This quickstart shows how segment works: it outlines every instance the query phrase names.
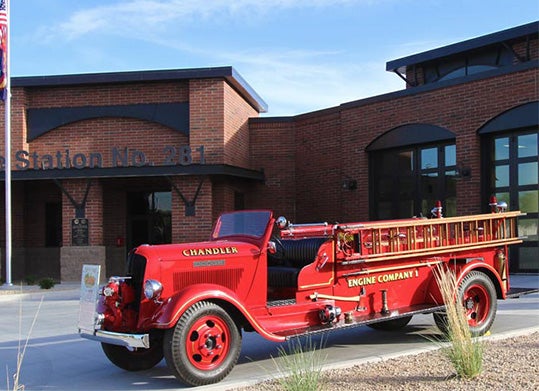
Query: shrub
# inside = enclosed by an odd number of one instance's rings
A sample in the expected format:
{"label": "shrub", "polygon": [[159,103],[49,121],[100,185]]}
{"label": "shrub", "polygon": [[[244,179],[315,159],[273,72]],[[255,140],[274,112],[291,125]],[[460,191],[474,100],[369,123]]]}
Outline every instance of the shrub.
{"label": "shrub", "polygon": [[55,286],[55,281],[51,278],[44,278],[39,281],[39,285],[41,289],[50,289]]}
{"label": "shrub", "polygon": [[35,285],[37,281],[37,279],[35,275],[29,275],[25,277],[24,280],[27,285]]}
{"label": "shrub", "polygon": [[457,299],[458,295],[458,289],[455,274],[451,271],[439,266],[435,271],[435,277],[442,295],[446,309],[447,332],[446,335],[450,345],[442,347],[442,350],[451,362],[459,377],[467,379],[472,379],[478,376],[482,372],[482,367],[484,348],[484,344],[476,338],[473,339],[464,308]]}
{"label": "shrub", "polygon": [[282,389],[288,391],[313,391],[320,390],[322,386],[320,382],[323,366],[327,356],[321,353],[321,345],[319,350],[309,338],[306,343],[304,348],[300,339],[290,340],[288,352],[283,346],[278,349],[280,361],[273,359],[280,375],[278,382]]}

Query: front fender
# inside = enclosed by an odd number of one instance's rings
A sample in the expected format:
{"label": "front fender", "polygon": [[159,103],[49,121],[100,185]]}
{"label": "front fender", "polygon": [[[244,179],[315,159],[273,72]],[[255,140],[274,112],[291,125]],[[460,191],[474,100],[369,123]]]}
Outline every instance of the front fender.
{"label": "front fender", "polygon": [[174,327],[184,312],[195,303],[201,301],[205,300],[226,302],[235,307],[247,320],[257,332],[267,339],[277,342],[283,342],[285,338],[269,332],[263,328],[250,312],[238,299],[234,292],[222,286],[213,284],[199,284],[190,286],[176,293],[165,301],[152,318],[152,323],[149,328],[168,329]]}

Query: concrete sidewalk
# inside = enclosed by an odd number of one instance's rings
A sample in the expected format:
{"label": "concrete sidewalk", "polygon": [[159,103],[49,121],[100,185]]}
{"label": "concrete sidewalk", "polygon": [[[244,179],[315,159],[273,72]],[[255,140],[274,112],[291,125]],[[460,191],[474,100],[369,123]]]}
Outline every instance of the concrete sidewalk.
{"label": "concrete sidewalk", "polygon": [[513,288],[539,288],[539,274],[515,274],[509,276],[510,286]]}
{"label": "concrete sidewalk", "polygon": [[[80,288],[80,282],[63,282],[55,284],[51,289],[41,289],[39,285],[28,285],[23,282],[15,282],[9,286],[5,284],[0,285],[0,296],[7,295],[33,293],[42,293],[72,290],[78,291]],[[539,274],[516,274],[514,275],[510,275],[510,283],[511,287],[532,288],[539,288]]]}
{"label": "concrete sidewalk", "polygon": [[64,291],[80,291],[80,282],[73,282],[59,283],[55,284],[52,288],[48,289],[42,289],[38,284],[34,285],[28,285],[24,283],[20,282],[15,282],[11,285],[4,284],[0,286],[0,297],[10,295],[28,294],[35,293],[42,293],[44,294],[53,292]]}
{"label": "concrete sidewalk", "polygon": [[[79,314],[80,282],[59,283],[50,290],[43,290],[36,286],[15,286],[3,288],[0,294],[0,307],[6,316],[0,318],[1,339],[0,348],[0,361],[11,368],[16,368],[16,351],[20,337],[20,327],[14,318],[20,310],[20,303],[24,303],[23,320],[23,330],[30,329],[34,316],[40,307],[40,314],[26,353],[24,382],[27,389],[38,390],[54,389],[60,391],[76,389],[85,390],[122,390],[127,391],[136,389],[167,390],[184,388],[171,374],[164,361],[148,371],[136,372],[122,371],[110,363],[103,354],[99,344],[82,338],[76,333]],[[324,369],[336,369],[429,351],[438,348],[424,337],[436,331],[432,315],[415,315],[409,326],[400,332],[390,333],[378,331],[365,327],[337,331],[312,337],[313,346],[324,346],[324,354],[327,358]],[[195,389],[214,391],[235,389],[279,376],[273,357],[279,357],[279,347],[287,347],[286,343],[278,344],[267,340],[257,333],[243,333],[242,349],[238,363],[230,375],[220,383]],[[539,330],[539,293],[515,299],[498,301],[497,315],[488,339],[503,339],[515,336],[531,334]],[[511,286],[521,288],[539,288],[539,275],[510,275]]]}

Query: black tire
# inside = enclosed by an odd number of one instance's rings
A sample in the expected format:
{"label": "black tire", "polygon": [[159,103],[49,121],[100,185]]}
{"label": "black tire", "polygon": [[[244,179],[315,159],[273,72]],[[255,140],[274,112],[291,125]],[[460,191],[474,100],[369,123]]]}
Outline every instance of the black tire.
{"label": "black tire", "polygon": [[[472,271],[464,277],[459,286],[459,302],[463,305],[466,310],[466,314],[471,333],[475,337],[483,335],[491,328],[495,318],[497,307],[497,298],[496,289],[493,283],[487,275],[479,271]],[[433,314],[435,323],[442,333],[447,334],[448,330],[448,322],[446,312],[437,312]]]}
{"label": "black tire", "polygon": [[231,316],[220,306],[214,303],[203,301],[194,304],[181,316],[174,328],[166,331],[164,339],[164,352],[167,365],[176,377],[186,384],[194,386],[206,385],[218,382],[227,376],[235,365],[241,350],[241,333]]}
{"label": "black tire", "polygon": [[106,343],[101,343],[102,349],[109,360],[118,367],[128,371],[140,371],[150,369],[157,365],[164,358],[163,349],[163,344],[162,337],[154,337],[150,336],[150,348],[146,349],[142,348],[138,348],[134,350],[130,350],[124,346],[114,345]]}
{"label": "black tire", "polygon": [[433,315],[434,321],[437,327],[442,333],[442,334],[447,335],[448,331],[448,321],[447,317],[446,312],[434,312]]}
{"label": "black tire", "polygon": [[411,321],[412,317],[411,315],[407,316],[389,320],[385,321],[368,324],[368,326],[374,329],[378,330],[389,331],[393,331],[401,329],[405,327]]}

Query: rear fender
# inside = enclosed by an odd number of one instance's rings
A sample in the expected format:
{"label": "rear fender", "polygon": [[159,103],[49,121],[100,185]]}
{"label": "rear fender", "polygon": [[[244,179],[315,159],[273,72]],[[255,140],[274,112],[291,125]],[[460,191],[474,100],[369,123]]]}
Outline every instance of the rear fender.
{"label": "rear fender", "polygon": [[[459,286],[463,278],[470,272],[474,270],[480,271],[486,274],[493,282],[499,299],[505,298],[506,293],[503,282],[498,273],[492,266],[479,260],[472,261],[464,265],[450,263],[446,266],[456,274],[457,286]],[[438,304],[443,302],[443,300],[435,277],[433,277],[429,284],[429,299]]]}
{"label": "rear fender", "polygon": [[234,308],[250,323],[254,330],[265,338],[276,342],[280,342],[284,341],[284,337],[278,336],[265,330],[247,309],[237,298],[234,292],[222,286],[211,284],[199,284],[190,286],[167,299],[153,317],[151,328],[168,329],[174,327],[181,316],[188,308],[197,302],[205,300],[220,303],[226,303]]}
{"label": "rear fender", "polygon": [[498,299],[505,299],[506,293],[505,285],[496,269],[490,265],[480,261],[473,261],[463,266],[463,267],[458,270],[457,279],[457,286],[459,286],[463,278],[471,271],[476,270],[484,273],[490,278],[494,285],[496,289]]}

